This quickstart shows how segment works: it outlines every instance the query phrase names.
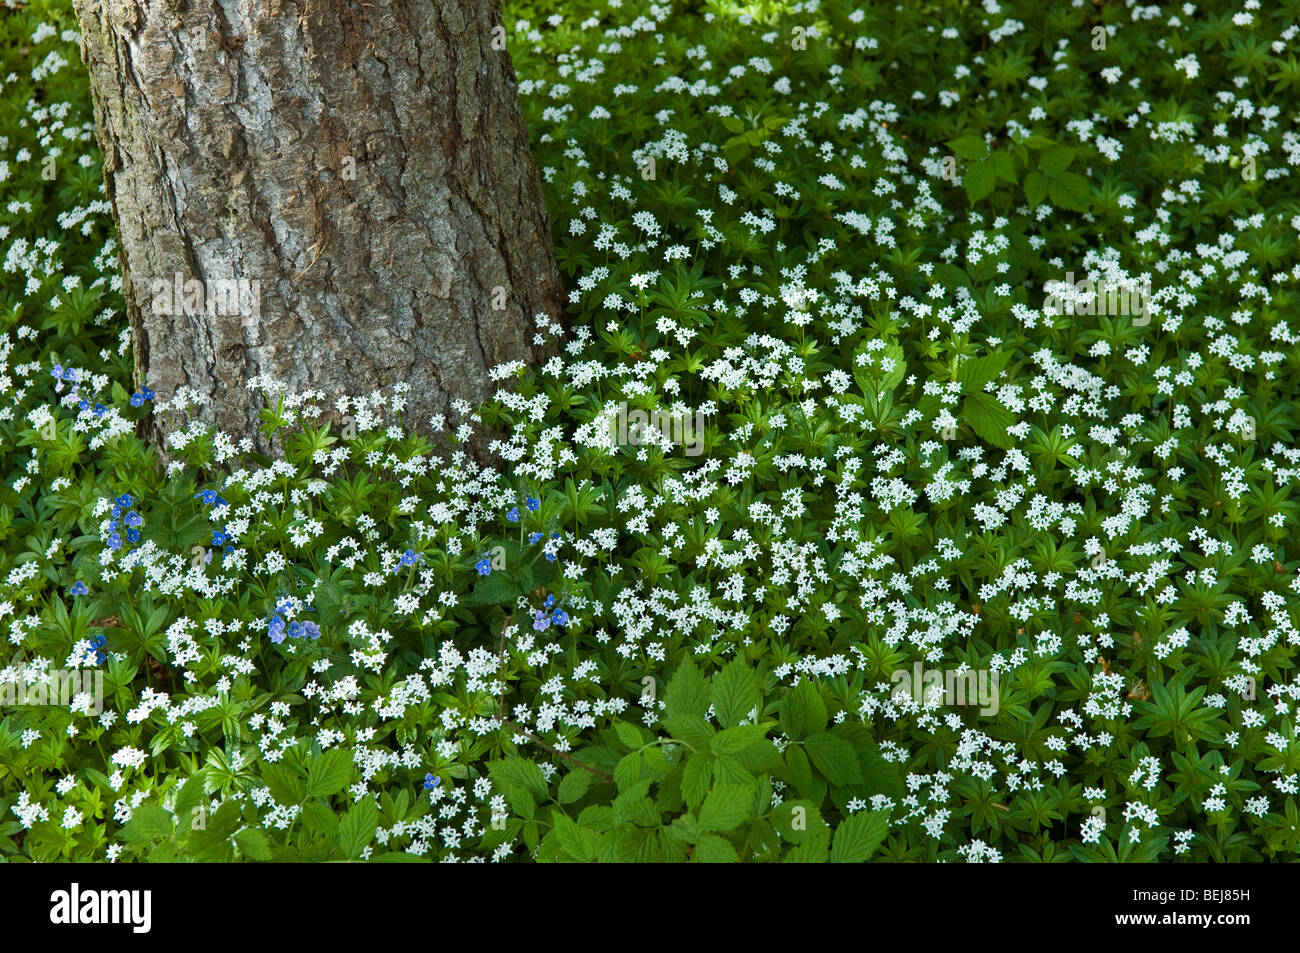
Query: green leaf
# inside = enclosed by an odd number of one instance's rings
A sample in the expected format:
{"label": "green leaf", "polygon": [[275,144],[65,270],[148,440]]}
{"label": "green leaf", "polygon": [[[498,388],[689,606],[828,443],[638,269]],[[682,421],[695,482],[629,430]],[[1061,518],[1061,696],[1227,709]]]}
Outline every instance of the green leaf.
{"label": "green leaf", "polygon": [[702,804],[707,794],[712,775],[712,764],[706,755],[690,755],[684,765],[681,787],[682,796],[688,807],[694,809]]}
{"label": "green leaf", "polygon": [[859,863],[868,860],[880,845],[888,831],[888,816],[886,812],[870,812],[862,811],[845,819],[836,829],[830,857],[832,863]]}
{"label": "green leaf", "polygon": [[1053,203],[1060,207],[1076,211],[1086,211],[1089,205],[1090,187],[1088,180],[1080,174],[1067,172],[1049,181],[1049,195]]}
{"label": "green leaf", "polygon": [[840,785],[861,782],[860,767],[856,751],[851,743],[843,738],[824,732],[809,737],[804,743],[804,747],[813,764],[831,784]]}
{"label": "green leaf", "polygon": [[589,861],[594,859],[593,845],[588,839],[589,835],[576,823],[564,813],[557,810],[552,812],[553,832],[560,845],[571,858],[580,861]]}
{"label": "green leaf", "polygon": [[242,830],[235,834],[233,840],[238,847],[242,855],[251,860],[259,862],[269,862],[272,858],[270,844],[264,832],[257,828],[250,827]]}
{"label": "green leaf", "polygon": [[1072,147],[1058,146],[1045,151],[1040,160],[1040,168],[1043,174],[1049,178],[1055,178],[1063,174],[1075,158],[1076,150]]}
{"label": "green leaf", "polygon": [[493,780],[503,787],[514,785],[520,786],[540,798],[546,797],[548,788],[545,778],[537,764],[517,755],[489,764],[489,773]]}
{"label": "green leaf", "polygon": [[679,666],[666,687],[664,697],[666,717],[693,715],[704,716],[709,706],[709,685],[691,660],[687,657]]}
{"label": "green leaf", "polygon": [[170,838],[174,828],[174,816],[157,804],[145,803],[133,810],[130,820],[124,825],[121,833],[122,839],[133,843],[147,841],[156,838]]}
{"label": "green leaf", "polygon": [[989,151],[982,137],[970,134],[948,142],[947,145],[955,156],[972,161],[983,160]]}
{"label": "green leaf", "polygon": [[558,787],[557,800],[562,804],[568,804],[580,800],[590,788],[594,777],[590,772],[582,769],[576,769],[566,775],[561,781]]}
{"label": "green leaf", "polygon": [[489,605],[504,605],[513,604],[522,592],[516,581],[503,571],[497,571],[479,579],[465,604],[471,607]]}
{"label": "green leaf", "polygon": [[961,361],[956,370],[956,379],[962,383],[964,393],[982,393],[986,384],[994,381],[1006,366],[1011,355],[1009,351],[998,351],[990,354]]}
{"label": "green leaf", "polygon": [[1010,153],[1003,151],[996,151],[990,156],[997,178],[1007,183],[1014,184],[1017,180],[1016,167],[1015,162]]}
{"label": "green leaf", "polygon": [[710,743],[711,750],[716,754],[737,753],[763,740],[774,723],[769,721],[753,725],[740,726],[726,729],[714,735]]}
{"label": "green leaf", "polygon": [[703,863],[735,863],[740,861],[733,846],[724,838],[715,834],[703,834],[697,839],[692,856],[693,861]]}
{"label": "green leaf", "polygon": [[970,201],[974,203],[986,198],[992,192],[996,185],[996,177],[994,165],[991,160],[987,159],[972,165],[963,178],[963,185]]}
{"label": "green leaf", "polygon": [[708,748],[716,731],[703,716],[695,715],[680,715],[666,718],[662,722],[672,738],[682,741],[696,749]]}
{"label": "green leaf", "polygon": [[306,798],[329,797],[342,791],[354,775],[354,766],[350,753],[343,749],[335,749],[325,752],[310,764],[306,788]]}
{"label": "green leaf", "polygon": [[991,445],[1008,450],[1015,442],[1008,430],[1015,422],[1016,418],[991,395],[983,393],[973,393],[966,396],[963,406],[963,414],[977,435]]}
{"label": "green leaf", "polygon": [[828,720],[827,710],[819,690],[806,678],[784,695],[779,710],[780,725],[785,734],[793,740],[801,740],[811,734],[824,731]]}
{"label": "green leaf", "polygon": [[615,721],[614,728],[617,736],[624,746],[634,751],[640,749],[645,743],[640,730],[632,724],[622,721]]}
{"label": "green leaf", "polygon": [[351,807],[340,821],[340,842],[344,855],[351,860],[359,859],[364,850],[374,838],[379,825],[379,812],[371,799],[367,797]]}
{"label": "green leaf", "polygon": [[754,789],[751,785],[729,784],[721,784],[710,791],[699,811],[698,820],[700,828],[707,831],[725,831],[734,829],[749,816],[753,807]]}
{"label": "green leaf", "polygon": [[738,657],[714,676],[710,694],[715,716],[724,727],[734,727],[761,704],[761,686],[757,677],[744,660]]}
{"label": "green leaf", "polygon": [[282,761],[271,764],[265,764],[262,769],[262,778],[275,801],[286,807],[300,804],[305,796],[305,782],[293,768]]}
{"label": "green leaf", "polygon": [[1042,204],[1047,197],[1048,187],[1048,179],[1040,172],[1032,171],[1025,177],[1024,189],[1027,203],[1032,211]]}

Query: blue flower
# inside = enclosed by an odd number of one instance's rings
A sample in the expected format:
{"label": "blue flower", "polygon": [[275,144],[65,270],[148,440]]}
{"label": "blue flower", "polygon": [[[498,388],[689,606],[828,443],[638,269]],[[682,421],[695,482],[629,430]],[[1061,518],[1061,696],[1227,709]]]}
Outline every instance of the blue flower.
{"label": "blue flower", "polygon": [[535,532],[529,535],[529,542],[535,544],[544,537],[544,533],[539,532]]}
{"label": "blue flower", "polygon": [[210,506],[216,503],[218,499],[216,492],[212,490],[204,490],[195,494],[195,498],[201,498],[204,505]]}
{"label": "blue flower", "polygon": [[143,405],[145,401],[143,395],[139,392],[134,392],[130,398],[130,405],[137,408]]}
{"label": "blue flower", "polygon": [[302,631],[304,637],[312,639],[318,639],[321,633],[318,624],[309,621],[302,622]]}
{"label": "blue flower", "polygon": [[139,530],[134,528],[129,528],[127,531],[127,541],[133,543],[138,542],[141,537]]}
{"label": "blue flower", "polygon": [[143,518],[136,512],[132,510],[127,513],[124,519],[124,524],[129,527],[133,527],[137,528],[143,525]]}
{"label": "blue flower", "polygon": [[220,531],[216,530],[212,530],[212,537],[211,546],[215,547],[224,546],[230,539],[224,528]]}
{"label": "blue flower", "polygon": [[152,389],[145,387],[147,388],[143,388],[142,393],[144,400],[149,401],[153,401],[155,397],[155,393]]}
{"label": "blue flower", "polygon": [[558,626],[566,625],[570,620],[569,615],[562,609],[557,609],[552,616],[552,622]]}
{"label": "blue flower", "polygon": [[268,634],[272,642],[278,644],[284,641],[286,634],[286,628],[284,620],[278,615],[274,615],[268,624]]}
{"label": "blue flower", "polygon": [[475,565],[477,572],[482,576],[489,576],[492,570],[490,557],[485,556],[478,561]]}
{"label": "blue flower", "polygon": [[526,497],[526,506],[531,511],[537,511],[540,506],[540,501],[531,497]]}
{"label": "blue flower", "polygon": [[400,560],[400,565],[405,566],[411,566],[418,562],[420,558],[419,554],[416,554],[412,549],[407,549],[403,554]]}
{"label": "blue flower", "polygon": [[89,590],[85,583],[79,580],[68,590],[71,595],[76,596],[88,594]]}
{"label": "blue flower", "polygon": [[548,562],[555,562],[556,558],[555,554],[547,551],[544,555]]}
{"label": "blue flower", "polygon": [[51,376],[57,379],[61,378],[63,373],[63,369],[61,365],[55,364],[50,372]]}
{"label": "blue flower", "polygon": [[114,532],[108,537],[107,544],[108,548],[115,551],[121,548],[122,541],[118,533]]}
{"label": "blue flower", "polygon": [[106,410],[103,404],[97,402],[94,406],[94,413],[96,417],[102,417]]}
{"label": "blue flower", "polygon": [[551,618],[544,612],[540,610],[534,610],[534,617],[533,628],[537,631],[545,631],[551,624]]}
{"label": "blue flower", "polygon": [[553,594],[548,594],[544,602],[544,608],[549,609],[555,604],[555,599]]}
{"label": "blue flower", "polygon": [[440,777],[435,776],[431,773],[427,773],[424,780],[424,789],[429,790],[433,789],[440,785],[441,781]]}
{"label": "blue flower", "polygon": [[518,522],[520,515],[518,508],[514,507],[505,515],[510,522]]}

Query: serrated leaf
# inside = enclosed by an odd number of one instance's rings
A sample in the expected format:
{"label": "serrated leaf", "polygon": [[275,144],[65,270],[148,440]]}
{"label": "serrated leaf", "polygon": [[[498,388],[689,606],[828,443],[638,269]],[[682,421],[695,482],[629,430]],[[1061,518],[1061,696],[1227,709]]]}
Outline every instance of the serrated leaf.
{"label": "serrated leaf", "polygon": [[272,858],[270,843],[262,830],[250,827],[242,830],[235,834],[233,838],[242,855],[250,860],[261,862],[269,862]]}
{"label": "serrated leaf", "polygon": [[689,808],[694,809],[702,804],[708,792],[712,774],[712,766],[706,755],[691,755],[684,765],[681,787],[682,796]]}
{"label": "serrated leaf", "polygon": [[735,863],[740,861],[733,846],[724,838],[715,834],[703,834],[696,841],[692,855],[692,861],[703,863]]}
{"label": "serrated leaf", "polygon": [[787,692],[781,702],[779,710],[780,723],[784,733],[793,740],[801,740],[811,734],[823,732],[828,721],[827,710],[819,690],[807,679],[803,679],[795,687]]}
{"label": "serrated leaf", "polygon": [[861,811],[845,819],[836,829],[830,859],[834,863],[859,863],[868,860],[880,845],[888,832],[888,816],[886,812],[871,812]]}
{"label": "serrated leaf", "polygon": [[838,736],[823,732],[812,735],[805,741],[803,746],[812,763],[831,784],[842,785],[861,782],[861,773],[856,751],[850,742]]}
{"label": "serrated leaf", "polygon": [[548,786],[544,776],[536,763],[517,755],[489,764],[489,773],[493,780],[502,786],[516,785],[527,790],[539,798],[543,798],[547,795]]}
{"label": "serrated leaf", "polygon": [[749,816],[753,805],[754,790],[752,786],[737,784],[720,784],[708,793],[700,809],[698,817],[699,827],[707,831],[727,831],[737,827]]}
{"label": "serrated leaf", "polygon": [[123,827],[121,835],[124,840],[134,843],[150,840],[154,838],[170,838],[174,829],[174,816],[157,804],[145,803],[133,810],[130,820]]}
{"label": "serrated leaf", "polygon": [[364,850],[374,838],[379,825],[379,812],[371,799],[368,797],[350,807],[341,820],[339,830],[341,847],[345,856],[350,859],[359,859]]}
{"label": "serrated leaf", "polygon": [[1025,177],[1024,190],[1027,203],[1031,210],[1035,209],[1043,203],[1047,197],[1048,189],[1048,179],[1040,172],[1032,171]]}
{"label": "serrated leaf", "polygon": [[342,791],[351,779],[355,771],[351,754],[343,749],[334,749],[325,752],[310,764],[306,788],[306,797],[310,798],[331,796]]}
{"label": "serrated leaf", "polygon": [[764,722],[760,724],[741,726],[725,729],[712,737],[709,748],[716,754],[727,754],[738,753],[763,740],[774,723]]}
{"label": "serrated leaf", "polygon": [[744,660],[738,658],[731,662],[714,676],[709,697],[718,721],[725,727],[734,727],[761,704],[761,686],[757,677]]}
{"label": "serrated leaf", "polygon": [[1007,450],[1014,445],[1014,439],[1007,429],[1015,423],[1016,418],[991,395],[983,393],[967,394],[963,404],[963,415],[977,435],[991,445]]}
{"label": "serrated leaf", "polygon": [[994,166],[991,160],[986,159],[971,166],[963,178],[963,185],[969,199],[972,203],[980,201],[991,194],[996,185],[996,175]]}
{"label": "serrated leaf", "polygon": [[663,719],[663,724],[672,738],[684,742],[696,750],[708,748],[716,730],[706,719],[698,715],[681,715]]}
{"label": "serrated leaf", "polygon": [[955,156],[971,161],[983,160],[989,151],[982,137],[970,134],[948,142],[947,145]]}
{"label": "serrated leaf", "polygon": [[704,716],[709,706],[709,683],[688,657],[677,668],[664,691],[665,717],[672,717],[690,715]]}

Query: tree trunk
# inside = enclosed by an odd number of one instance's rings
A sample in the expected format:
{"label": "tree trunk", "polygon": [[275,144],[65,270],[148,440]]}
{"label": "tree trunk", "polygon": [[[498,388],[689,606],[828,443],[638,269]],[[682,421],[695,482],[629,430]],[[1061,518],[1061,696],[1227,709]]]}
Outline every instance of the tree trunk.
{"label": "tree trunk", "polygon": [[137,382],[167,399],[185,385],[210,398],[202,419],[266,448],[256,432],[262,399],[245,384],[262,374],[298,391],[317,388],[330,408],[339,394],[358,395],[402,380],[411,384],[404,420],[418,426],[459,398],[474,404],[494,391],[488,369],[503,361],[540,359],[533,316],[562,317],[562,289],[553,259],[548,219],[518,102],[497,0],[75,0],[92,87],[107,190],[120,235],[124,294],[134,340]]}

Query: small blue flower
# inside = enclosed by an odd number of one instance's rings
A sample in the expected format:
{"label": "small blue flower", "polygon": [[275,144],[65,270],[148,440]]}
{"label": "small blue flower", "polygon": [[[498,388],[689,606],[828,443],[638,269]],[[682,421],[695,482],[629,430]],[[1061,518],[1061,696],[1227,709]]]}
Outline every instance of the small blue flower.
{"label": "small blue flower", "polygon": [[50,372],[51,376],[57,379],[61,378],[63,373],[63,369],[61,365],[57,364],[53,366]]}
{"label": "small blue flower", "polygon": [[553,623],[558,626],[566,625],[570,620],[569,615],[562,609],[557,609],[553,614],[551,618]]}
{"label": "small blue flower", "polygon": [[317,624],[309,621],[302,622],[302,636],[308,638],[317,640],[320,636],[320,629]]}
{"label": "small blue flower", "polygon": [[510,522],[517,522],[520,516],[519,509],[515,506],[505,515]]}
{"label": "small blue flower", "polygon": [[490,557],[485,556],[478,561],[475,565],[477,572],[482,576],[489,576],[492,570]]}
{"label": "small blue flower", "polygon": [[108,537],[107,544],[108,548],[115,551],[121,548],[122,541],[118,533],[114,532]]}
{"label": "small blue flower", "polygon": [[151,389],[146,387],[142,389],[142,395],[146,401],[151,401],[155,399],[155,392]]}
{"label": "small blue flower", "polygon": [[218,499],[217,494],[212,490],[204,490],[195,494],[195,498],[201,498],[204,505],[210,506],[216,503]]}
{"label": "small blue flower", "polygon": [[440,777],[435,776],[431,773],[427,773],[424,780],[424,790],[431,790],[439,786],[441,782]]}
{"label": "small blue flower", "polygon": [[127,531],[127,541],[133,543],[138,542],[141,537],[139,530],[134,528],[129,528]]}
{"label": "small blue flower", "polygon": [[71,595],[76,596],[88,594],[89,590],[85,583],[79,580],[68,590]]}
{"label": "small blue flower", "polygon": [[284,641],[286,634],[286,628],[284,620],[280,616],[274,615],[268,624],[268,634],[272,642],[278,644]]}
{"label": "small blue flower", "polygon": [[145,401],[143,396],[140,392],[136,392],[131,395],[129,402],[131,406],[137,408],[143,405]]}
{"label": "small blue flower", "polygon": [[537,631],[544,631],[550,626],[552,621],[548,614],[540,610],[534,610],[534,617],[533,628]]}
{"label": "small blue flower", "polygon": [[136,512],[133,510],[127,513],[124,519],[124,524],[129,527],[137,528],[143,525],[143,518]]}
{"label": "small blue flower", "polygon": [[115,503],[120,507],[127,509],[131,508],[134,504],[134,499],[132,495],[128,493],[125,493],[116,498]]}
{"label": "small blue flower", "polygon": [[400,559],[400,565],[405,566],[411,566],[418,562],[420,558],[419,554],[416,554],[412,549],[407,549]]}
{"label": "small blue flower", "polygon": [[211,546],[216,547],[223,546],[228,543],[230,538],[223,527],[220,531],[216,530],[212,530],[212,537]]}
{"label": "small blue flower", "polygon": [[535,532],[529,535],[529,542],[534,544],[541,540],[544,536],[544,533],[539,532]]}
{"label": "small blue flower", "polygon": [[544,608],[549,609],[555,605],[555,599],[553,594],[548,594],[544,602]]}
{"label": "small blue flower", "polygon": [[546,552],[544,555],[548,562],[556,562],[556,555],[550,552]]}
{"label": "small blue flower", "polygon": [[540,506],[540,501],[531,497],[526,497],[526,506],[531,511],[537,511]]}
{"label": "small blue flower", "polygon": [[106,412],[106,408],[100,403],[96,403],[94,406],[94,413],[96,417],[102,417],[105,412]]}

